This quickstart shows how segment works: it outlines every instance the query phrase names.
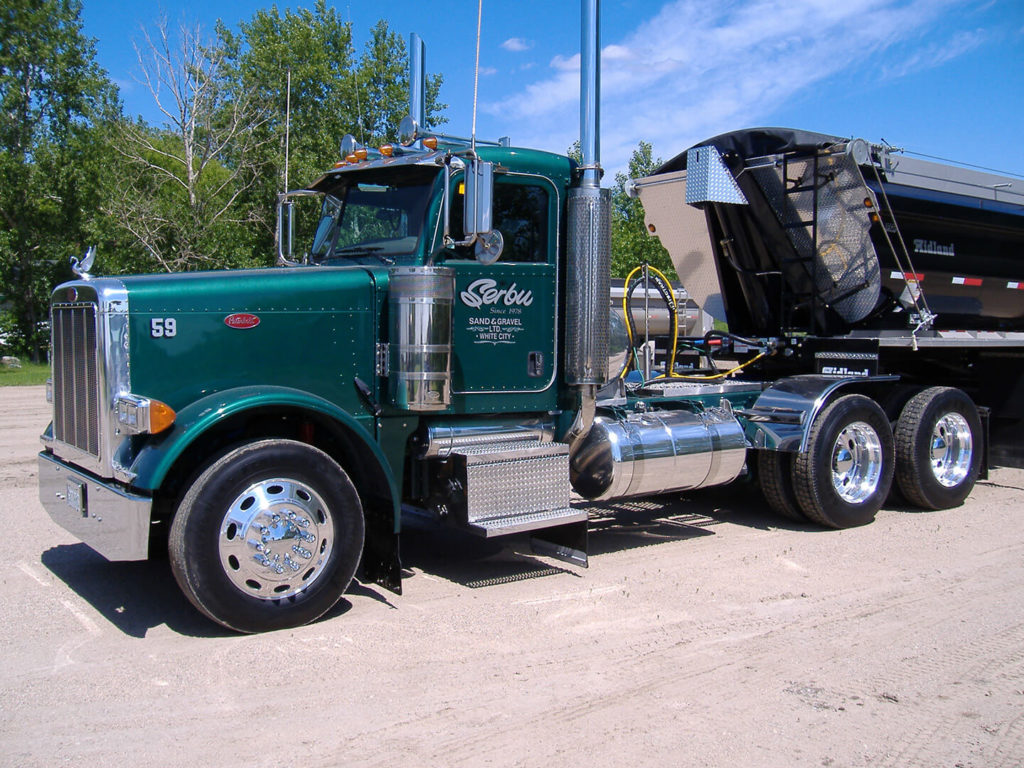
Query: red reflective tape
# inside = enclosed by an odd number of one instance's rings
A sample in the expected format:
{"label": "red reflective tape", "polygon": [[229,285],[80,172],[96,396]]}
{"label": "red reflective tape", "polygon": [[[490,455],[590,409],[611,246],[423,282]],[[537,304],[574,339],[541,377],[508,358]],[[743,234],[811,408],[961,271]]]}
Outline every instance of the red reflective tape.
{"label": "red reflective tape", "polygon": [[1009,289],[1020,290],[1024,290],[1024,281],[1008,281],[1006,287]]}
{"label": "red reflective tape", "polygon": [[957,276],[952,278],[952,283],[958,285],[980,287],[983,282],[982,278],[962,277]]}
{"label": "red reflective tape", "polygon": [[909,272],[891,271],[890,275],[890,279],[902,279],[908,281],[914,281],[919,282],[924,279],[924,273],[915,273]]}

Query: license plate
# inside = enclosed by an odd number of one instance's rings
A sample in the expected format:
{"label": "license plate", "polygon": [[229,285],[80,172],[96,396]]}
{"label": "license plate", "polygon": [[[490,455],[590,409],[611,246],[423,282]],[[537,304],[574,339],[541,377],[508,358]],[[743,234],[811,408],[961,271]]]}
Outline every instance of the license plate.
{"label": "license plate", "polygon": [[66,501],[68,506],[84,517],[87,516],[85,485],[77,480],[71,479],[67,479],[66,488]]}

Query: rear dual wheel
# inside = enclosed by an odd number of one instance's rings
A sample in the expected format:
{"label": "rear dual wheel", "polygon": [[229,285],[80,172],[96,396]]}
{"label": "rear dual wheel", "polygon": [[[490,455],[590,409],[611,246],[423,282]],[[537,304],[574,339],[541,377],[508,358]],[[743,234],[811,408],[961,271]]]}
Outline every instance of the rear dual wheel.
{"label": "rear dual wheel", "polygon": [[960,505],[972,491],[981,469],[983,433],[979,414],[972,400],[961,390],[945,387],[932,387],[922,391],[908,401],[899,418],[895,432],[896,480],[900,491],[909,502],[924,509],[944,509]]}
{"label": "rear dual wheel", "polygon": [[905,404],[893,433],[885,413],[874,401],[862,395],[847,395],[832,402],[817,417],[808,436],[807,450],[803,453],[760,452],[758,462],[762,489],[771,508],[790,519],[806,518],[831,528],[844,528],[870,523],[888,494],[894,479],[901,494],[911,504],[926,509],[945,509],[961,504],[971,492],[980,473],[983,449],[983,430],[976,406],[964,392],[950,387],[931,387],[920,392]]}
{"label": "rear dual wheel", "polygon": [[808,519],[803,513],[796,498],[792,481],[792,464],[794,454],[789,452],[761,450],[757,452],[757,468],[759,483],[763,494],[770,508],[778,514],[792,521],[806,523]]}
{"label": "rear dual wheel", "polygon": [[808,436],[807,451],[794,455],[792,473],[793,491],[800,509],[810,520],[831,528],[847,528],[870,523],[886,498],[893,478],[894,452],[894,439],[888,419],[880,406],[868,397],[854,394],[840,397],[825,407],[815,420]]}

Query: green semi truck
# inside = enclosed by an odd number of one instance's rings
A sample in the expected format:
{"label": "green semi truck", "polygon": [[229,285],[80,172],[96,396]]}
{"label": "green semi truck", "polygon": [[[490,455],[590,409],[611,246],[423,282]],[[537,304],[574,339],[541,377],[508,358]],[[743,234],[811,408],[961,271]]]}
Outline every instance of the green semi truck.
{"label": "green semi truck", "polygon": [[[615,343],[609,312],[610,218],[608,190],[601,188],[597,130],[598,34],[596,2],[584,0],[581,161],[541,151],[422,133],[422,66],[413,67],[413,115],[403,123],[400,142],[371,151],[346,138],[342,160],[307,188],[282,195],[278,206],[278,269],[94,278],[79,264],[80,278],[56,287],[51,306],[52,416],[39,458],[40,499],[55,521],[110,560],[141,560],[166,547],[177,583],[199,611],[232,630],[254,632],[301,625],[329,611],[356,576],[401,591],[400,533],[404,514],[423,514],[487,538],[529,531],[543,553],[586,564],[587,510],[579,499],[612,500],[757,479],[772,509],[831,528],[868,524],[895,486],[907,503],[931,509],[959,504],[987,468],[988,434],[1020,420],[1020,301],[990,317],[960,308],[955,331],[940,330],[942,314],[927,303],[929,281],[900,249],[901,199],[908,201],[908,225],[981,196],[906,184],[883,147],[793,131],[719,138],[692,148],[653,176],[632,184],[647,208],[649,229],[666,243],[686,287],[730,325],[699,338],[670,340],[659,362],[646,355],[639,374],[622,361],[651,350],[641,342],[643,319],[631,318],[626,349]],[[1021,201],[999,201],[980,227],[1020,239]],[[950,239],[928,230],[913,237],[942,252]],[[309,238],[302,238],[303,205],[316,205]],[[973,224],[958,220],[953,239]]]}

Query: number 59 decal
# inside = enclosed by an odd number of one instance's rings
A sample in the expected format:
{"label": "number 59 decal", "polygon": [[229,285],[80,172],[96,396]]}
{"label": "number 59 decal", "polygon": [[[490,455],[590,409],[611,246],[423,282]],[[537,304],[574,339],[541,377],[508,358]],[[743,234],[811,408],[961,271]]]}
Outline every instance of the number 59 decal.
{"label": "number 59 decal", "polygon": [[172,337],[176,336],[176,319],[172,317],[166,318],[152,318],[150,326],[151,337],[155,338],[168,337]]}

